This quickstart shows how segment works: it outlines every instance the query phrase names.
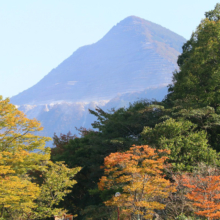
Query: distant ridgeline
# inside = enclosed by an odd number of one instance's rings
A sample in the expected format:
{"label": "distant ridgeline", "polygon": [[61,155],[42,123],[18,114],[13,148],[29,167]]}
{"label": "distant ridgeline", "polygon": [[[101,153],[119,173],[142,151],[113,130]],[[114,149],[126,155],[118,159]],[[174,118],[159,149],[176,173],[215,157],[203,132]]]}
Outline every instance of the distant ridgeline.
{"label": "distant ridgeline", "polygon": [[97,106],[106,109],[125,107],[131,102],[137,101],[143,99],[153,99],[162,100],[167,93],[166,86],[172,82],[172,74],[174,70],[178,68],[176,63],[178,55],[181,53],[183,44],[186,39],[161,26],[134,16],[130,16],[120,22],[115,26],[100,40],[94,44],[81,47],[48,74],[34,86],[11,98],[11,102],[19,106],[19,109],[24,111],[29,118],[38,118],[44,127],[43,135],[52,136],[54,132],[59,133],[75,132],[75,127],[83,126],[89,128],[91,123],[95,118],[88,113],[88,107],[93,109]]}

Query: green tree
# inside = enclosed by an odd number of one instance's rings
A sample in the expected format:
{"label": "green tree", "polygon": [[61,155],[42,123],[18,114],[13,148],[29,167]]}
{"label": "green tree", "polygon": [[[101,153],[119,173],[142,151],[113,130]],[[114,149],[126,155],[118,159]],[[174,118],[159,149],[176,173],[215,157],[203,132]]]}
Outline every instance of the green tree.
{"label": "green tree", "polygon": [[211,147],[219,152],[220,150],[220,116],[218,108],[216,111],[213,107],[207,106],[208,107],[192,108],[185,108],[182,106],[176,106],[178,107],[174,107],[171,111],[171,117],[175,119],[184,121],[187,120],[191,122],[196,125],[196,131],[204,131],[208,134],[207,135],[208,142]]}
{"label": "green tree", "polygon": [[42,184],[40,186],[40,193],[35,202],[36,202],[36,206],[32,213],[29,213],[29,218],[31,215],[31,218],[43,219],[47,217],[51,217],[55,215],[59,216],[58,215],[67,211],[62,208],[58,208],[59,203],[63,200],[66,195],[71,192],[71,187],[77,183],[73,178],[79,172],[81,168],[77,167],[72,169],[68,168],[63,162],[58,162],[54,163],[50,161],[47,165],[47,170],[46,170],[40,175]]}
{"label": "green tree", "polygon": [[165,149],[170,150],[169,162],[171,162],[173,166],[176,170],[192,170],[194,166],[196,166],[198,162],[204,162],[208,164],[219,164],[219,154],[216,153],[216,151],[209,147],[207,136],[207,134],[204,130],[196,131],[197,125],[189,121],[185,120],[179,121],[171,118],[161,123],[159,123],[153,128],[147,127],[143,128],[142,137],[145,143],[150,145],[158,149]]}
{"label": "green tree", "polygon": [[97,121],[95,121],[92,125],[94,129],[98,129],[102,134],[105,138],[113,140],[119,138],[124,141],[129,140],[130,143],[131,138],[137,139],[139,135],[143,129],[143,127],[147,125],[147,126],[152,127],[158,122],[159,118],[166,114],[163,106],[160,102],[147,100],[141,100],[143,101],[133,103],[127,108],[112,109],[111,111],[105,111],[99,108],[94,111],[90,110],[90,112],[97,117]]}
{"label": "green tree", "polygon": [[215,108],[219,107],[220,99],[220,55],[219,51],[220,43],[219,39],[220,37],[220,22],[219,18],[220,10],[220,4],[216,4],[215,9],[209,12],[205,13],[206,18],[202,20],[196,30],[192,35],[189,41],[186,42],[183,47],[183,52],[178,59],[178,63],[180,70],[175,72],[173,76],[173,85],[170,85],[168,99],[175,101],[179,100],[183,106],[184,103],[188,107],[203,107],[210,106]]}
{"label": "green tree", "polygon": [[172,117],[179,117],[184,118],[198,125],[197,130],[206,130],[208,137],[209,145],[218,151],[220,151],[220,116],[219,118],[220,108],[219,104],[220,102],[220,56],[219,50],[220,44],[219,37],[220,39],[220,5],[218,2],[214,9],[205,13],[205,19],[203,19],[191,37],[183,46],[183,52],[179,57],[177,62],[179,66],[179,70],[174,72],[173,79],[173,84],[169,86],[169,93],[163,103],[166,108],[172,108]]}

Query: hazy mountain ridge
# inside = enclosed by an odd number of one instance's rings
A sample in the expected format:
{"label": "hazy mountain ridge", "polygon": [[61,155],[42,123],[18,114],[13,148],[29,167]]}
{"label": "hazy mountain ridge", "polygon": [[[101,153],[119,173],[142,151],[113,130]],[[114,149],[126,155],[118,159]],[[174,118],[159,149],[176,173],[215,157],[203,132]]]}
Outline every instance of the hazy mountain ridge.
{"label": "hazy mountain ridge", "polygon": [[16,106],[26,114],[28,118],[37,118],[45,129],[39,134],[52,137],[55,131],[58,134],[62,133],[66,133],[70,131],[74,134],[77,133],[76,128],[84,127],[88,128],[92,128],[91,124],[96,118],[90,114],[88,109],[94,110],[98,106],[105,110],[109,110],[113,108],[128,107],[131,102],[140,101],[146,99],[155,99],[161,101],[167,93],[167,87],[160,87],[156,88],[150,88],[140,92],[136,92],[123,94],[119,94],[111,100],[103,100],[99,102],[95,102],[95,101],[87,103],[85,102],[73,102],[61,101],[53,103],[47,104],[31,105],[27,104],[27,105]]}
{"label": "hazy mountain ridge", "polygon": [[56,68],[54,69],[39,82],[36,85],[12,98],[12,102],[16,104],[45,104],[59,100],[63,100],[75,102],[80,101],[86,102],[110,99],[117,95],[117,93],[122,93],[140,91],[153,86],[157,86],[170,83],[173,70],[177,68],[176,59],[180,52],[180,48],[185,40],[181,37],[166,29],[160,26],[136,17],[132,16],[123,20],[110,30],[101,40],[94,44],[82,47],[76,51]]}
{"label": "hazy mountain ridge", "polygon": [[96,43],[79,48],[73,54],[45,76],[42,80],[32,87],[16,96],[12,97],[11,102],[19,106],[19,109],[24,111],[29,118],[36,118],[41,122],[44,127],[43,135],[52,136],[54,132],[59,133],[75,132],[75,127],[83,126],[87,128],[91,128],[91,124],[96,118],[88,113],[88,108],[94,109],[97,106],[104,108],[105,110],[113,108],[126,107],[132,102],[143,99],[153,99],[162,100],[167,93],[166,85],[171,84],[172,72],[178,67],[176,62],[182,46],[185,40],[184,38],[161,26],[134,16],[130,16],[117,24],[100,40]]}

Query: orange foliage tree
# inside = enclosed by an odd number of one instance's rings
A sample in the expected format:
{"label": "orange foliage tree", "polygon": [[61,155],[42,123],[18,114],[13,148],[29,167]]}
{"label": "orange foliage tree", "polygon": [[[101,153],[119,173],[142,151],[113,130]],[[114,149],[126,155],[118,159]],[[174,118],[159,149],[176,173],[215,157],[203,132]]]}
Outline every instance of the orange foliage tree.
{"label": "orange foliage tree", "polygon": [[188,174],[184,175],[183,176],[185,184],[184,185],[191,190],[186,196],[189,200],[193,201],[193,206],[198,210],[194,213],[197,215],[206,217],[209,220],[216,219],[220,219],[220,205],[219,201],[220,197],[220,176],[214,175],[208,175],[204,177],[204,176],[198,174],[193,176],[194,175],[186,175]]}
{"label": "orange foliage tree", "polygon": [[175,189],[171,184],[169,180],[164,179],[163,173],[164,163],[168,157],[169,151],[165,150],[156,150],[146,145],[141,146],[133,146],[128,151],[121,153],[120,152],[112,153],[104,159],[104,171],[105,175],[101,178],[98,184],[100,190],[109,189],[113,189],[122,193],[119,197],[112,196],[110,200],[106,201],[104,205],[111,206],[116,206],[121,208],[125,214],[138,214],[141,218],[143,217],[148,219],[153,217],[155,208],[156,210],[164,209],[165,205],[159,202],[159,198],[164,198],[168,197],[169,193],[175,191]]}

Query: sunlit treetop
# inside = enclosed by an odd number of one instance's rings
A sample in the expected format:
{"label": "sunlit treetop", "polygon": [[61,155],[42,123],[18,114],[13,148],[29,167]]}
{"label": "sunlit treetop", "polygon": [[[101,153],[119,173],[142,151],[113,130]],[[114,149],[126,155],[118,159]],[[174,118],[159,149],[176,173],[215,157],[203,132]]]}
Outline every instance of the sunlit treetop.
{"label": "sunlit treetop", "polygon": [[28,119],[23,112],[19,111],[15,105],[11,104],[8,98],[4,100],[0,97],[0,151],[14,151],[20,148],[24,150],[31,151],[36,151],[36,150],[44,152],[46,151],[45,142],[50,140],[50,138],[39,136],[34,133],[44,130],[43,129],[40,124],[36,119]]}

